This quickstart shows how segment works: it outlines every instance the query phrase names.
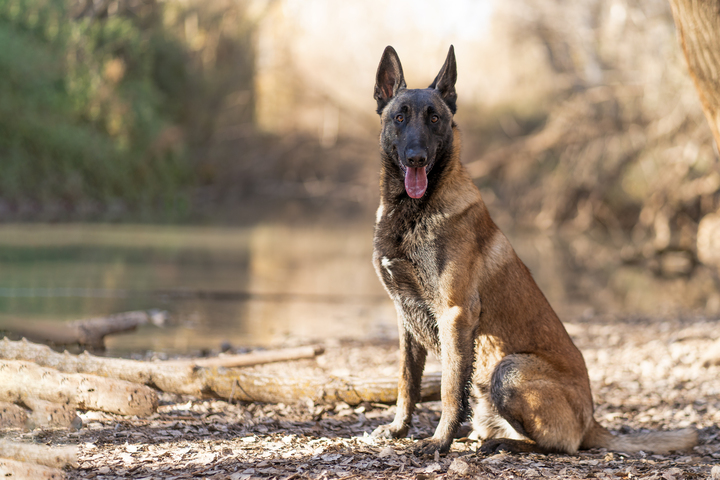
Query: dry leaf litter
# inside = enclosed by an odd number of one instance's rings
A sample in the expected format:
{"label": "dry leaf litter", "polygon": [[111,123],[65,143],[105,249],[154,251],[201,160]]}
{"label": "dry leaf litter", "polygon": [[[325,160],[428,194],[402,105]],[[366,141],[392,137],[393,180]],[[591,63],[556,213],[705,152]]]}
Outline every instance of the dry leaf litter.
{"label": "dry leaf litter", "polygon": [[[408,440],[378,440],[369,435],[374,428],[393,419],[394,406],[367,404],[352,406],[345,404],[319,405],[299,399],[296,405],[235,403],[162,394],[160,410],[149,418],[126,417],[96,412],[81,413],[84,425],[80,431],[44,430],[5,433],[9,439],[53,445],[77,444],[79,453],[78,465],[65,470],[69,479],[186,479],[195,478],[245,480],[258,478],[279,479],[444,479],[467,478],[511,479],[528,478],[590,478],[668,480],[720,478],[720,320],[700,317],[666,320],[594,316],[566,324],[568,330],[586,358],[596,402],[596,419],[615,432],[695,426],[700,430],[700,444],[691,451],[662,455],[641,452],[636,454],[591,450],[572,455],[511,455],[502,453],[491,456],[476,454],[478,443],[465,437],[455,441],[449,454],[418,458],[409,453],[414,440],[432,435],[440,414],[440,402],[429,402],[419,405]],[[317,359],[253,367],[257,370],[278,375],[360,375],[366,377],[396,375],[398,364],[397,345],[386,340],[373,343],[339,342],[327,344],[326,353]],[[437,371],[440,365],[433,358],[426,368]]]}

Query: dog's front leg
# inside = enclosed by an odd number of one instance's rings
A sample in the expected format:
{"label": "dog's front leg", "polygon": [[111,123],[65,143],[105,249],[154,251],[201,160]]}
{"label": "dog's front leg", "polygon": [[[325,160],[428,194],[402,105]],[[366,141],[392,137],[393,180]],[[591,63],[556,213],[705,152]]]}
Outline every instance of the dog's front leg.
{"label": "dog's front leg", "polygon": [[438,323],[440,339],[442,371],[441,390],[442,412],[440,421],[432,438],[419,442],[413,450],[416,455],[432,454],[436,451],[443,453],[448,451],[458,429],[469,413],[469,390],[474,358],[474,339],[477,326],[473,315],[463,308],[456,306],[448,309],[441,317]]}
{"label": "dog's front leg", "polygon": [[406,436],[411,425],[412,417],[416,404],[421,400],[421,381],[426,359],[427,351],[415,338],[411,332],[407,329],[405,324],[402,320],[399,324],[400,332],[400,344],[401,362],[398,386],[398,395],[395,418],[392,423],[381,426],[374,430],[372,435],[384,438],[400,438]]}

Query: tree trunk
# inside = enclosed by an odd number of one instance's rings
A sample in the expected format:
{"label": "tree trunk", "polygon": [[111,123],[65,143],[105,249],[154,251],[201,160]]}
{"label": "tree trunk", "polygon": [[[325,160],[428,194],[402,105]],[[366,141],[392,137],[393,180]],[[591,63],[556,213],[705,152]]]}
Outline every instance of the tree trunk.
{"label": "tree trunk", "polygon": [[699,95],[703,109],[709,123],[716,142],[716,147],[720,150],[720,0],[671,0],[671,4],[679,39],[687,62],[689,71]]}

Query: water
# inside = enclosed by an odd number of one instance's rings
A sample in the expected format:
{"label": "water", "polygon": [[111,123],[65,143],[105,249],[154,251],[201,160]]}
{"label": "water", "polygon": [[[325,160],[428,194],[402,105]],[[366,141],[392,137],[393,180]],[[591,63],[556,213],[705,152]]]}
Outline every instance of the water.
{"label": "water", "polygon": [[214,228],[83,224],[79,225],[0,225],[0,330],[19,323],[75,320],[132,310],[158,308],[169,311],[171,320],[169,326],[162,328],[147,326],[133,333],[106,337],[106,344],[111,352],[150,350],[184,352],[218,348],[224,341],[236,345],[270,345],[292,341],[306,342],[331,338],[396,337],[395,316],[392,305],[378,282],[371,264],[372,225],[313,228],[266,225],[243,228]]}
{"label": "water", "polygon": [[[393,338],[397,336],[395,309],[381,286],[372,267],[372,223],[347,226],[308,226],[262,225],[244,228],[220,228],[114,225],[46,225],[24,224],[0,226],[0,328],[8,329],[19,323],[76,320],[132,310],[157,308],[169,311],[171,320],[166,328],[147,326],[135,332],[105,338],[110,353],[147,350],[181,352],[218,348],[224,341],[236,346],[318,341],[334,338]],[[553,246],[538,241],[519,243],[541,271],[553,269],[553,256],[539,254]],[[564,290],[554,275],[543,275],[543,286],[551,298],[562,298]]]}

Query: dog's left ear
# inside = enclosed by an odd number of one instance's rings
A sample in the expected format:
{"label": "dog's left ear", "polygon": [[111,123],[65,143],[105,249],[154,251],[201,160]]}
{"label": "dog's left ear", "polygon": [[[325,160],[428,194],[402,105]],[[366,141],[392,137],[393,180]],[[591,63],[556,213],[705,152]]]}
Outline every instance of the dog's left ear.
{"label": "dog's left ear", "polygon": [[454,47],[451,45],[445,62],[439,73],[429,88],[437,89],[441,96],[450,109],[453,114],[455,114],[457,106],[457,96],[455,88],[455,84],[457,79],[457,74],[456,61],[454,51]]}

